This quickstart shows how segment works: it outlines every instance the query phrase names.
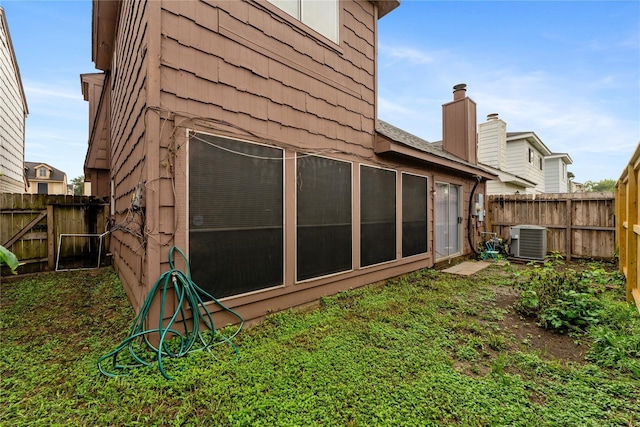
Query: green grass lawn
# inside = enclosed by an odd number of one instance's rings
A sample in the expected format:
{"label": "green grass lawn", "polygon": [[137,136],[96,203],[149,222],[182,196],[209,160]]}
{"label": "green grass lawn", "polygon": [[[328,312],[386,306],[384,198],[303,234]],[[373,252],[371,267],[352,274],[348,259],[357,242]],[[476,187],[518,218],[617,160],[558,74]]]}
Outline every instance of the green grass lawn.
{"label": "green grass lawn", "polygon": [[[588,353],[592,340],[589,334],[562,337],[543,330],[524,337],[516,333],[532,322],[520,318],[510,306],[499,303],[497,296],[510,289],[516,279],[513,271],[527,267],[494,265],[468,279],[428,269],[322,299],[317,309],[274,314],[261,324],[241,332],[234,340],[240,351],[236,362],[229,346],[218,346],[211,352],[192,352],[188,357],[166,362],[166,368],[176,380],[166,381],[155,366],[135,370],[127,377],[108,378],[99,372],[95,362],[125,339],[134,317],[118,279],[110,268],[93,271],[42,274],[2,284],[0,323],[0,425],[5,426],[134,426],[188,426],[537,426],[640,426],[640,379],[628,370],[602,366],[583,357],[557,358],[544,346],[544,337]],[[624,292],[618,289],[614,299],[635,326],[640,326],[637,314],[619,297]]]}

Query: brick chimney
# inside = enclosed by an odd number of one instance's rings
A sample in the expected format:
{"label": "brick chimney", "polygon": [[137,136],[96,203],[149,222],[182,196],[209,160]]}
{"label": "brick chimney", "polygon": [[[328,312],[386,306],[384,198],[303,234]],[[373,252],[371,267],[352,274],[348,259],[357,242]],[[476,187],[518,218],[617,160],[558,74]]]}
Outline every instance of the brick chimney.
{"label": "brick chimney", "polygon": [[477,134],[476,103],[466,96],[466,84],[459,84],[453,87],[453,101],[443,105],[443,142],[442,146],[444,150],[472,164],[477,164]]}

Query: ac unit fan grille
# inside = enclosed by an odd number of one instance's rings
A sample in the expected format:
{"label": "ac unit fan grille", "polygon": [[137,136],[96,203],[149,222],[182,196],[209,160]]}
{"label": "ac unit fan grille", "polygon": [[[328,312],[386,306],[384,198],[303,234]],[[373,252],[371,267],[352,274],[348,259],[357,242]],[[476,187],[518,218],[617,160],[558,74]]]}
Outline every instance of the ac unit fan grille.
{"label": "ac unit fan grille", "polygon": [[543,240],[546,238],[544,229],[532,229],[520,228],[519,256],[523,258],[540,259],[544,259],[546,250],[545,247],[547,243]]}

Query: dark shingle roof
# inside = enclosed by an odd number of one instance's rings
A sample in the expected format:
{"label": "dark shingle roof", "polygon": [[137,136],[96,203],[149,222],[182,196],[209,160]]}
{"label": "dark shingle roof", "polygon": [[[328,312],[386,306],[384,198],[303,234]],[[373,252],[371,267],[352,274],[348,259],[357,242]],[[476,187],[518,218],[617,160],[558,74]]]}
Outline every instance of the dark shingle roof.
{"label": "dark shingle roof", "polygon": [[[47,163],[39,162],[26,162],[25,160],[24,164],[26,172],[27,179],[57,181],[63,182],[66,174],[62,171],[53,167]],[[37,176],[36,167],[40,165],[44,165],[51,169],[50,177],[47,179]]]}
{"label": "dark shingle roof", "polygon": [[433,155],[460,163],[464,165],[476,168],[481,170],[485,170],[482,166],[473,164],[466,161],[442,149],[442,141],[431,143],[381,120],[378,120],[376,131],[394,141]]}

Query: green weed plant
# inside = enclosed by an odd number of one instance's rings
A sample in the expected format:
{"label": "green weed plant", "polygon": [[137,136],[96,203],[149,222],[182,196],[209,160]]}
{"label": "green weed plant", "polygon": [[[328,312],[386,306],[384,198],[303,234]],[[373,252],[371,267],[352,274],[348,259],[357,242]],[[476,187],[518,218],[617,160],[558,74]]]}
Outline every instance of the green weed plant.
{"label": "green weed plant", "polygon": [[[129,377],[107,378],[95,367],[98,358],[126,336],[134,314],[113,270],[40,274],[3,285],[0,318],[0,425],[13,426],[394,426],[636,426],[640,420],[640,383],[630,369],[619,369],[620,360],[628,360],[637,342],[613,344],[602,337],[602,348],[590,356],[593,360],[607,356],[607,363],[567,363],[519,346],[500,323],[505,315],[496,305],[495,286],[506,287],[513,274],[493,265],[471,280],[429,269],[323,298],[317,308],[304,311],[289,310],[271,315],[262,322],[237,336],[240,357],[234,364],[225,352],[214,356],[202,351],[174,361],[174,381],[168,381],[153,367],[134,370]],[[633,315],[620,309],[600,316],[599,327],[615,322],[621,331],[638,321]]]}

